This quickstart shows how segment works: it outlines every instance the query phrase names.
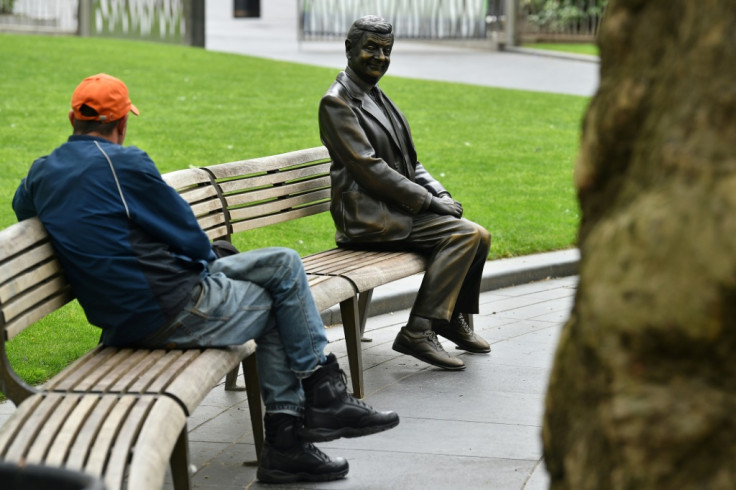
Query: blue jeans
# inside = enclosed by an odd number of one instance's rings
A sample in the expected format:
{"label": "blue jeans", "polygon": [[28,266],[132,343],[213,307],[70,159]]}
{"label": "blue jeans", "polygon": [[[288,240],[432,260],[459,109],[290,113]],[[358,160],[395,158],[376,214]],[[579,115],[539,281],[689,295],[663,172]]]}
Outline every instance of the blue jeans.
{"label": "blue jeans", "polygon": [[304,396],[300,380],[309,376],[325,361],[324,349],[327,343],[324,326],[311,294],[300,257],[292,249],[272,247],[245,252],[219,259],[210,264],[210,272],[195,290],[189,303],[170,325],[145,340],[145,345],[172,348],[209,347],[222,347],[241,344],[254,338],[257,343],[256,355],[262,395],[267,412],[279,412],[299,415],[303,412]]}

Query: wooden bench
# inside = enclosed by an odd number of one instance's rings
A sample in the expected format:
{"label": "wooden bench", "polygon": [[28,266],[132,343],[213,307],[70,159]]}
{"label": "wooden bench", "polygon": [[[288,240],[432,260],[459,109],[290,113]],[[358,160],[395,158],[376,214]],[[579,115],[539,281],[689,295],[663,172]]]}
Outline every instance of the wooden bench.
{"label": "wooden bench", "polygon": [[245,373],[254,437],[258,455],[263,441],[262,413],[255,367],[255,342],[226,349],[165,350],[161,349],[126,349],[98,346],[77,360],[41,387],[31,387],[16,375],[6,356],[6,343],[32,324],[68,303],[74,298],[40,220],[34,218],[16,224],[0,232],[0,389],[18,408],[0,429],[0,460],[22,464],[36,464],[64,467],[88,473],[103,480],[108,488],[153,489],[163,486],[167,466],[170,466],[175,488],[190,488],[187,430],[186,419],[215,385],[242,363]]}
{"label": "wooden bench", "polygon": [[[99,346],[77,360],[42,387],[31,387],[18,378],[8,361],[4,345],[29,326],[74,299],[42,224],[35,218],[14,225],[0,232],[0,324],[4,332],[0,344],[0,388],[18,407],[0,431],[0,460],[73,468],[102,478],[110,489],[123,488],[138,489],[159,488],[170,465],[175,488],[190,488],[186,419],[208,393],[224,376],[226,389],[237,389],[234,382],[241,364],[244,372],[257,455],[263,444],[262,410],[256,372],[253,342],[227,349],[164,350],[160,349],[122,349]],[[162,176],[190,205],[201,226],[211,240],[231,240],[232,234],[329,211],[330,191],[329,156],[324,146],[277,155],[172,172]],[[363,251],[335,248],[303,258],[313,296],[320,312],[339,303],[345,332],[354,396],[364,397],[361,339],[373,288],[425,270],[425,259],[413,253]]]}
{"label": "wooden bench", "polygon": [[[204,230],[212,240],[221,239],[229,241],[233,234],[330,211],[330,159],[327,148],[323,146],[276,155],[172,172],[164,175],[165,180],[189,202]],[[416,253],[367,251],[343,248],[334,248],[302,258],[309,279],[311,290],[320,312],[339,303],[346,340],[349,364],[354,396],[362,398],[364,394],[361,341],[368,309],[374,288],[426,270],[426,259]]]}

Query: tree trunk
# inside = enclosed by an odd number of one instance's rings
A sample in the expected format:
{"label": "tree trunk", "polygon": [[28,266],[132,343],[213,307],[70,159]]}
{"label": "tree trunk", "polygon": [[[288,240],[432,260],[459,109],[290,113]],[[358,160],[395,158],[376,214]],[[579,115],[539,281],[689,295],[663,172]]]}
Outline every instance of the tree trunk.
{"label": "tree trunk", "polygon": [[582,214],[579,238],[581,258],[579,287],[571,317],[563,329],[550,380],[543,431],[544,456],[553,489],[736,489],[736,5],[733,0],[611,0],[600,32],[601,84],[587,111],[575,177]]}

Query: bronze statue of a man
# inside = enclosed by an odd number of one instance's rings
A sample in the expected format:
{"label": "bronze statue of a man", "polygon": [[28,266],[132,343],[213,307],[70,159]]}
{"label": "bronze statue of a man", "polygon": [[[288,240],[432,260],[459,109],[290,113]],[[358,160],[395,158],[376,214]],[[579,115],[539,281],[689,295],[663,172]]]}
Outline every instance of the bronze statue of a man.
{"label": "bronze statue of a man", "polygon": [[470,315],[479,312],[478,301],[483,268],[490,248],[490,234],[481,226],[462,218],[463,208],[438,181],[434,179],[418,160],[409,127],[403,114],[376,84],[388,69],[394,39],[392,25],[380,17],[366,16],[355,21],[348,32],[345,44],[348,65],[321,99],[319,110],[319,122],[321,138],[332,159],[331,173],[332,189],[331,213],[336,226],[336,242],[341,246],[387,250],[416,251],[428,257],[428,266],[406,326],[399,331],[392,349],[439,367],[452,370],[465,369],[464,361],[445,352],[436,336],[446,337],[463,350],[479,353],[490,352],[490,345],[469,327]]}

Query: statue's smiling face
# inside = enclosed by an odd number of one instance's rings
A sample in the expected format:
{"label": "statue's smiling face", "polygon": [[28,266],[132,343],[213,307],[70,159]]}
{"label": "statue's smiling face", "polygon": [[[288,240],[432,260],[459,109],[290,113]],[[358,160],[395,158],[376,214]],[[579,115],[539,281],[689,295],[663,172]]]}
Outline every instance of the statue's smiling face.
{"label": "statue's smiling face", "polygon": [[390,63],[390,56],[394,41],[394,34],[381,34],[370,32],[365,32],[357,45],[351,46],[348,50],[348,65],[360,78],[368,83],[373,84],[377,83],[386,72]]}

